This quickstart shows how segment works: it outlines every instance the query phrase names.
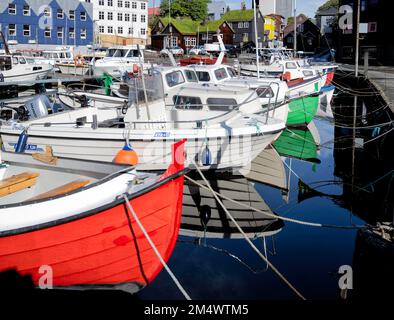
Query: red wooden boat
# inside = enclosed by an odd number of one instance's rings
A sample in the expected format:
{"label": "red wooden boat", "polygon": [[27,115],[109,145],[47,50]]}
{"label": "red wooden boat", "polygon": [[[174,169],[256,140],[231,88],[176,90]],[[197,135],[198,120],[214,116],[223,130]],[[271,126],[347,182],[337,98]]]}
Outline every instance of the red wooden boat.
{"label": "red wooden boat", "polygon": [[[181,66],[186,66],[195,64],[212,65],[216,63],[217,59],[218,58],[215,58],[211,59],[210,57],[206,56],[201,56],[195,55],[197,56],[192,56],[188,58],[180,59],[179,61]],[[225,63],[225,57],[223,61],[222,63]]]}
{"label": "red wooden boat", "polygon": [[[135,292],[151,282],[162,269],[162,265],[134,219],[123,198],[125,194],[142,224],[165,261],[169,259],[177,239],[181,217],[184,166],[183,165],[183,141],[173,145],[173,162],[163,175],[140,173],[134,168],[111,164],[58,158],[56,166],[40,162],[25,154],[10,154],[3,152],[2,159],[6,161],[0,170],[4,177],[0,184],[0,272],[12,269],[23,275],[30,275],[35,285],[38,285],[43,274],[41,266],[50,266],[53,273],[53,287],[71,287],[77,289],[109,287]],[[59,187],[60,182],[66,182],[77,178],[79,182],[77,190],[72,185],[75,181]],[[23,187],[30,185],[28,189]]]}

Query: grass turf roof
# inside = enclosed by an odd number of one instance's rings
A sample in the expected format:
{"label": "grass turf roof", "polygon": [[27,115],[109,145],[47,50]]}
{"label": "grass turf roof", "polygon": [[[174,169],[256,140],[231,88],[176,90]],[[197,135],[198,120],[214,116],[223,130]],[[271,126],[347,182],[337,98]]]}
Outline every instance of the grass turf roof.
{"label": "grass turf roof", "polygon": [[[224,19],[212,21],[208,21],[205,25],[198,21],[194,21],[189,18],[175,19],[177,18],[171,18],[171,23],[177,30],[183,34],[196,34],[198,30],[198,26],[201,32],[206,31],[208,27],[208,32],[216,32],[220,25],[225,21]],[[169,17],[161,17],[160,19],[165,29],[169,23]]]}
{"label": "grass turf roof", "polygon": [[253,19],[254,14],[254,10],[252,9],[248,9],[246,10],[233,10],[228,12],[224,14],[222,18],[223,20],[231,22],[232,21],[249,21]]}

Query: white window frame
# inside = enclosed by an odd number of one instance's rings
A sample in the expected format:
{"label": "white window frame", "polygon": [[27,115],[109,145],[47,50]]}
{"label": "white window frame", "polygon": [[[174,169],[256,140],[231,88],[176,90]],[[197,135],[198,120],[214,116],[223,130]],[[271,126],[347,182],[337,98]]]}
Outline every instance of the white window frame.
{"label": "white window frame", "polygon": [[145,15],[141,15],[141,23],[145,23],[146,21],[146,16]]}
{"label": "white window frame", "polygon": [[51,28],[49,27],[45,27],[44,32],[44,37],[47,38],[51,38],[52,36]]}
{"label": "white window frame", "polygon": [[64,35],[64,28],[60,26],[61,27],[57,27],[57,38],[59,39],[63,39]]}
{"label": "white window frame", "polygon": [[132,22],[137,22],[137,14],[134,14],[133,12],[132,17]]}
{"label": "white window frame", "polygon": [[107,6],[108,6],[112,7],[113,5],[113,0],[107,0]]}
{"label": "white window frame", "polygon": [[125,1],[125,8],[130,8],[130,1]]}
{"label": "white window frame", "polygon": [[125,13],[124,19],[125,17],[124,21],[129,22],[130,22],[130,13]]}
{"label": "white window frame", "polygon": [[105,1],[103,0],[99,0],[99,6],[104,6],[105,5]]}
{"label": "white window frame", "polygon": [[75,20],[75,10],[69,10],[69,19],[71,20]]}
{"label": "white window frame", "polygon": [[[24,6],[23,4],[23,16],[31,16],[31,7],[29,5],[25,4]],[[25,9],[26,6],[28,9]]]}
{"label": "white window frame", "polygon": [[[30,37],[31,35],[31,27],[28,23],[27,25],[23,25],[23,36],[26,37]],[[28,27],[28,34],[25,33],[27,30],[25,30],[25,26],[26,26]]]}
{"label": "white window frame", "polygon": [[132,1],[131,7],[133,8],[131,9],[137,9],[137,3],[138,2]]}
{"label": "white window frame", "polygon": [[101,33],[101,34],[105,32],[105,27],[100,25],[99,28],[99,33]]}
{"label": "white window frame", "polygon": [[249,22],[244,22],[243,28],[244,27],[245,28],[249,28]]}
{"label": "white window frame", "polygon": [[[17,25],[15,24],[8,24],[8,35],[11,36],[16,36],[17,34]],[[10,26],[12,25],[15,27],[11,29]],[[13,30],[13,33],[11,33],[11,30]]]}
{"label": "white window frame", "polygon": [[70,39],[74,39],[75,37],[75,31],[74,27],[70,27],[69,30],[69,37]]}
{"label": "white window frame", "polygon": [[8,6],[8,14],[12,15],[16,15],[17,13],[17,7],[15,3],[10,3]]}
{"label": "white window frame", "polygon": [[117,15],[117,21],[123,21],[123,13],[122,12],[118,12]]}
{"label": "white window frame", "polygon": [[146,29],[145,28],[141,28],[140,30],[140,34],[142,35],[146,35]]}
{"label": "white window frame", "polygon": [[239,29],[243,28],[243,22],[238,22],[238,27]]}
{"label": "white window frame", "polygon": [[141,2],[141,6],[140,4],[141,10],[146,10],[146,3],[145,2]]}
{"label": "white window frame", "polygon": [[117,3],[118,7],[121,8],[123,7],[123,0],[118,0]]}
{"label": "white window frame", "polygon": [[122,26],[118,26],[117,31],[118,34],[123,34],[123,27]]}
{"label": "white window frame", "polygon": [[63,9],[57,9],[57,19],[64,19],[64,13]]}
{"label": "white window frame", "polygon": [[86,11],[81,11],[80,14],[80,20],[82,21],[86,21],[87,19],[87,15]]}
{"label": "white window frame", "polygon": [[113,19],[113,12],[108,12],[107,15],[107,20],[112,21]]}
{"label": "white window frame", "polygon": [[113,34],[113,26],[107,26],[107,33],[109,34]]}
{"label": "white window frame", "polygon": [[81,28],[80,31],[80,39],[86,40],[87,38],[87,32],[86,28]]}
{"label": "white window frame", "polygon": [[100,20],[104,20],[105,18],[105,12],[103,11],[99,11],[99,18]]}

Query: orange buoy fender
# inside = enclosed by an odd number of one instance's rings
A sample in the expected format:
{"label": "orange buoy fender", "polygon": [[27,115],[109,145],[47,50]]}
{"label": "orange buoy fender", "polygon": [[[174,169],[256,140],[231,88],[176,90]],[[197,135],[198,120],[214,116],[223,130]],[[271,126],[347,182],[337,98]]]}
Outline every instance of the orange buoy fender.
{"label": "orange buoy fender", "polygon": [[122,149],[118,152],[113,161],[114,163],[121,164],[131,165],[133,166],[138,164],[138,156],[135,150],[133,150],[131,146],[126,143]]}

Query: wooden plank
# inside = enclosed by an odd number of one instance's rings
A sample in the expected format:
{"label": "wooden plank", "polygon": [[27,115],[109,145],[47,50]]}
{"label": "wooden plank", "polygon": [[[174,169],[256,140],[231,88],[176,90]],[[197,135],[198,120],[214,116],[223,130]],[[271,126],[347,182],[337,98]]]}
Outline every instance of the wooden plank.
{"label": "wooden plank", "polygon": [[79,180],[76,180],[61,186],[53,189],[49,191],[38,195],[28,200],[39,200],[47,198],[51,198],[60,195],[65,194],[83,187],[90,183],[90,182],[91,181],[87,180],[77,179]]}
{"label": "wooden plank", "polygon": [[36,179],[39,175],[39,173],[29,172],[23,172],[23,173],[11,176],[11,177],[4,179],[0,181],[0,197],[8,195],[35,185],[36,181]]}

